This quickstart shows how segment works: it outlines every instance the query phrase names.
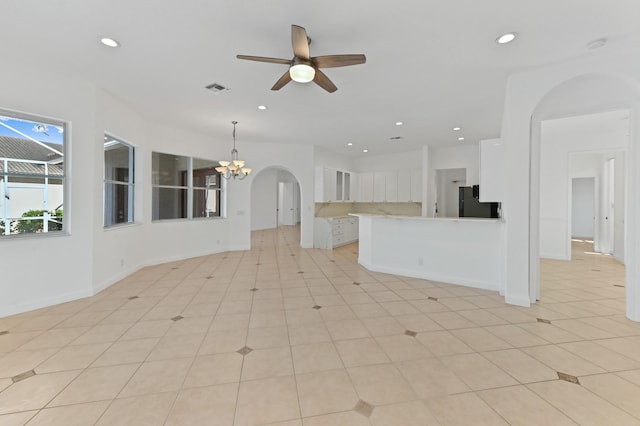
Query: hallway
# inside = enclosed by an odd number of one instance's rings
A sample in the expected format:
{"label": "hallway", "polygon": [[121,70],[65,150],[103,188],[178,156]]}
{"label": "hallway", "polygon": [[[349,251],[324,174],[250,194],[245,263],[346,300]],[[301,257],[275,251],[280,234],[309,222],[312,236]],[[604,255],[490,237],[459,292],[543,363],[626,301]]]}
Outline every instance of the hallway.
{"label": "hallway", "polygon": [[589,254],[584,243],[574,243],[574,261],[542,261],[542,301],[529,309],[506,305],[498,294],[477,289],[369,272],[357,265],[357,244],[330,251],[299,248],[299,226],[253,232],[251,251],[223,253],[145,268],[93,297],[11,317],[0,318],[0,425],[278,425],[282,426],[361,425],[640,425],[640,325],[624,318],[624,267],[608,256]]}

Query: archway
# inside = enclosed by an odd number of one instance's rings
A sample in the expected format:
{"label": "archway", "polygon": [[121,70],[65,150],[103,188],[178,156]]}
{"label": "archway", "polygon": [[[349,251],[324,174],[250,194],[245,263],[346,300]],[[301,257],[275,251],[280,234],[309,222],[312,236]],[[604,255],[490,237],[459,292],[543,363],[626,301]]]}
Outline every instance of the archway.
{"label": "archway", "polygon": [[636,161],[640,147],[638,136],[632,133],[638,122],[638,105],[640,101],[640,92],[638,88],[619,78],[608,75],[583,75],[568,80],[556,86],[547,93],[535,107],[530,123],[530,140],[529,243],[529,298],[533,303],[540,298],[540,267],[539,263],[541,246],[541,187],[542,165],[541,151],[543,136],[543,125],[553,120],[592,115],[593,117],[612,114],[616,111],[627,111],[630,131],[625,142],[627,154],[625,164],[626,197],[627,201],[624,216],[625,229],[626,277],[626,313],[629,318],[636,321],[640,321],[640,274],[638,274],[639,263],[637,259],[639,239],[638,232],[640,206],[633,197],[640,188]]}
{"label": "archway", "polygon": [[302,196],[298,179],[289,169],[279,166],[270,166],[258,172],[253,179],[251,189],[251,217],[250,224],[252,232],[262,230],[278,228],[279,226],[296,227],[298,242],[300,238],[300,230],[302,226],[301,201]]}

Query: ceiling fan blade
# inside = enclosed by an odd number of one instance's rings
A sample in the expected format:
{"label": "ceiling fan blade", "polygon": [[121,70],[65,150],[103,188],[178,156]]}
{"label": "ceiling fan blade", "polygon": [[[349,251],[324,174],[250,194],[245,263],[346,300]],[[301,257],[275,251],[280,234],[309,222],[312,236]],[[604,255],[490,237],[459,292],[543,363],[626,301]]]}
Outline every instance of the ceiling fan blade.
{"label": "ceiling fan blade", "polygon": [[292,25],[292,45],[294,54],[296,57],[308,60],[310,59],[310,55],[308,39],[306,31],[304,28],[296,25]]}
{"label": "ceiling fan blade", "polygon": [[321,87],[330,93],[336,92],[337,88],[333,82],[320,70],[316,69],[315,74],[313,81]]}
{"label": "ceiling fan blade", "polygon": [[272,63],[291,65],[291,60],[285,59],[265,57],[254,56],[242,55],[236,55],[237,59],[249,60],[254,61]]}
{"label": "ceiling fan blade", "polygon": [[366,57],[362,54],[343,54],[339,55],[335,55],[319,56],[310,59],[315,64],[317,68],[327,68],[348,66],[362,64],[366,62]]}
{"label": "ceiling fan blade", "polygon": [[288,69],[274,85],[271,89],[272,90],[279,90],[292,80]]}

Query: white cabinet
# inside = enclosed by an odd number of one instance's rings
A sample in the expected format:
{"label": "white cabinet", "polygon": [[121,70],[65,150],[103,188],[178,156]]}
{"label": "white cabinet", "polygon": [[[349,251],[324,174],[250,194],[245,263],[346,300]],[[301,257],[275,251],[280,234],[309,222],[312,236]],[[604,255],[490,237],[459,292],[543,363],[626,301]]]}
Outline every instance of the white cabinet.
{"label": "white cabinet", "polygon": [[371,172],[367,172],[358,174],[359,186],[359,191],[357,201],[362,202],[372,202],[374,199],[374,174]]}
{"label": "white cabinet", "polygon": [[373,202],[382,202],[386,201],[386,172],[374,172],[373,177]]}
{"label": "white cabinet", "polygon": [[390,202],[405,201],[403,200],[399,200],[398,195],[398,172],[393,171],[391,172],[385,172],[385,201]]}
{"label": "white cabinet", "polygon": [[316,171],[316,175],[315,202],[353,201],[353,184],[354,180],[351,172],[319,167]]}
{"label": "white cabinet", "polygon": [[316,218],[314,222],[314,248],[330,249],[358,241],[358,217],[342,217],[340,218]]}
{"label": "white cabinet", "polygon": [[410,191],[411,193],[410,200],[414,202],[423,202],[422,195],[422,172],[419,168],[415,170],[411,170],[410,175]]}
{"label": "white cabinet", "polygon": [[412,201],[411,196],[411,172],[407,170],[403,170],[398,172],[397,177],[397,201],[401,202],[405,202]]}

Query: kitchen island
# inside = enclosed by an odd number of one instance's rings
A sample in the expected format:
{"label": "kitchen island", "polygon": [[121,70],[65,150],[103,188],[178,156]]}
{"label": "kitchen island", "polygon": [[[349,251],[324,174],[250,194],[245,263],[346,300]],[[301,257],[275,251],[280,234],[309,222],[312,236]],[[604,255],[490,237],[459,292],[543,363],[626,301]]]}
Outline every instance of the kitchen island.
{"label": "kitchen island", "polygon": [[503,259],[504,220],[500,219],[468,218],[435,218],[419,216],[395,216],[352,213],[359,218],[359,263],[368,269],[373,271],[462,285],[489,290],[501,291],[503,287],[504,268]]}

